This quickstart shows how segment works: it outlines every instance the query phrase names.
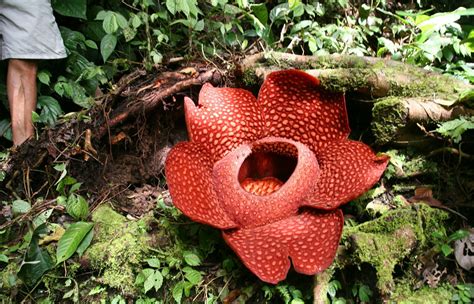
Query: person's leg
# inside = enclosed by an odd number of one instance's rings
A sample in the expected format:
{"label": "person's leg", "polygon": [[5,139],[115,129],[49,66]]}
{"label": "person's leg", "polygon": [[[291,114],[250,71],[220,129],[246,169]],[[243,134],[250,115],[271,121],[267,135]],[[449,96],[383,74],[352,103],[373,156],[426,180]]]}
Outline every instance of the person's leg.
{"label": "person's leg", "polygon": [[34,127],[32,121],[32,112],[36,109],[37,91],[36,84],[37,66],[36,62],[30,60],[10,59],[8,64],[7,83],[7,91],[10,109],[12,126],[13,140],[14,146],[19,145],[29,138],[34,135]]}

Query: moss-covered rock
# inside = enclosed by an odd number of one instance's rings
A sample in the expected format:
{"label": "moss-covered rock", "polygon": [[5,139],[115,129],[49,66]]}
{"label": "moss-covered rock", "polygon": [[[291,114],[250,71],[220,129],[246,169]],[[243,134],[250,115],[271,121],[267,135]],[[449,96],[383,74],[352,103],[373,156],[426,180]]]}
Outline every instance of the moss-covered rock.
{"label": "moss-covered rock", "polygon": [[136,221],[131,221],[116,212],[109,205],[105,204],[98,207],[94,212],[92,216],[92,220],[95,224],[94,231],[94,241],[86,252],[84,258],[90,265],[90,267],[101,272],[101,276],[99,279],[102,283],[114,288],[118,289],[125,293],[133,293],[135,289],[134,283],[136,274],[141,270],[141,264],[147,254],[150,238],[147,233],[147,229],[149,222],[153,220],[152,214]]}
{"label": "moss-covered rock", "polygon": [[386,97],[375,103],[372,112],[372,131],[376,139],[379,144],[386,144],[396,137],[400,128],[406,125],[408,114],[408,110],[398,97]]}
{"label": "moss-covered rock", "polygon": [[424,204],[417,204],[412,207],[402,208],[390,211],[378,218],[353,227],[345,227],[342,238],[343,248],[339,253],[336,263],[336,267],[341,269],[348,265],[362,266],[366,262],[375,268],[377,276],[377,287],[382,295],[387,295],[395,287],[393,272],[396,265],[428,249],[431,243],[431,232],[444,221],[448,218],[447,212],[432,208]]}

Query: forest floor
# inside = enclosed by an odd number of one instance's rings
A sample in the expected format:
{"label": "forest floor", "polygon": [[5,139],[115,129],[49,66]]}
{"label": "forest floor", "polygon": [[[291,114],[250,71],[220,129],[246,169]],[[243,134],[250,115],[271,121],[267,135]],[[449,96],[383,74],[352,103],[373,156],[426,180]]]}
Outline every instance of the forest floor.
{"label": "forest floor", "polygon": [[[373,131],[373,120],[384,122],[380,117],[372,118],[374,104],[351,91],[346,96],[352,138],[369,144],[377,152],[389,154],[391,160],[380,182],[361,197],[344,206],[345,226],[337,257],[330,269],[315,277],[301,275],[291,271],[287,279],[275,286],[261,282],[246,269],[222,239],[218,230],[192,222],[173,207],[163,171],[165,157],[173,145],[186,139],[186,129],[182,106],[184,95],[196,100],[201,85],[205,83],[250,89],[256,96],[260,81],[250,81],[238,70],[220,69],[205,63],[178,63],[152,73],[138,70],[118,80],[115,91],[97,97],[97,104],[90,112],[77,112],[63,118],[54,129],[39,130],[39,137],[3,154],[0,215],[0,300],[7,302],[49,302],[174,303],[307,303],[328,298],[333,303],[391,302],[402,303],[446,303],[453,301],[468,303],[474,299],[473,273],[460,267],[460,258],[466,266],[473,264],[474,246],[469,230],[473,220],[474,178],[472,131],[465,132],[461,146],[433,131],[438,125],[432,121],[409,127],[417,136],[380,143]],[[459,256],[454,255],[456,241],[462,250]],[[67,245],[60,239],[69,236]]]}

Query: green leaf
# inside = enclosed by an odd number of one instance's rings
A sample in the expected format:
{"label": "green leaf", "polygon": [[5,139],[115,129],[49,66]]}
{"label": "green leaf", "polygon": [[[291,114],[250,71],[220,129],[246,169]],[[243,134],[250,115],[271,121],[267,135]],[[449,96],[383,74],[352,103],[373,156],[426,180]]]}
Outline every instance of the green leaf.
{"label": "green leaf", "polygon": [[185,274],[186,275],[184,275],[187,280],[194,285],[198,285],[202,280],[202,276],[200,272],[190,267],[184,267],[183,270]]}
{"label": "green leaf", "polygon": [[66,260],[74,254],[78,248],[82,241],[90,230],[92,229],[93,225],[92,223],[82,222],[77,222],[70,225],[66,230],[63,235],[58,242],[56,254],[57,264],[58,264]]}
{"label": "green leaf", "polygon": [[115,18],[116,16],[116,21],[118,25],[121,29],[128,27],[128,22],[127,20],[122,14],[114,12]]}
{"label": "green leaf", "polygon": [[464,238],[469,236],[470,235],[469,231],[460,229],[462,230],[458,230],[451,234],[448,238],[448,242],[450,242],[456,240],[460,240]]}
{"label": "green leaf", "polygon": [[63,112],[59,103],[56,99],[50,96],[38,96],[37,107],[41,110],[40,115],[40,121],[47,124],[51,126],[55,124],[59,116],[63,114]]}
{"label": "green leaf", "polygon": [[3,119],[1,120],[0,121],[0,136],[2,136],[9,140],[12,140],[11,126],[10,121],[9,119]]}
{"label": "green leaf", "polygon": [[292,10],[293,10],[301,3],[300,0],[288,0],[289,9]]}
{"label": "green leaf", "polygon": [[185,251],[183,254],[183,257],[186,263],[190,266],[199,266],[201,263],[201,261],[199,257],[194,253],[189,251]]}
{"label": "green leaf", "polygon": [[109,57],[113,52],[115,49],[117,42],[117,37],[112,34],[108,34],[103,37],[101,41],[100,48],[101,54],[104,62],[106,62]]}
{"label": "green leaf", "polygon": [[468,130],[474,129],[474,117],[461,117],[456,119],[445,122],[440,124],[436,131],[437,132],[444,136],[453,139],[454,143],[458,143],[461,141],[463,133]]}
{"label": "green leaf", "polygon": [[87,249],[89,247],[94,235],[94,231],[92,228],[86,235],[79,245],[76,251],[78,254],[80,258]]}
{"label": "green leaf", "polygon": [[50,82],[51,73],[49,71],[45,70],[42,70],[38,72],[37,75],[38,80],[42,83],[49,86]]}
{"label": "green leaf", "polygon": [[92,49],[98,49],[98,47],[96,43],[97,42],[95,42],[92,40],[85,40],[85,42],[84,42],[86,46]]}
{"label": "green leaf", "polygon": [[194,30],[200,32],[198,31],[202,31],[204,28],[204,19],[203,21],[202,19],[198,21],[194,26]]}
{"label": "green leaf", "polygon": [[251,7],[253,13],[259,20],[263,25],[267,24],[269,15],[265,3],[261,3],[259,4],[252,4]]}
{"label": "green leaf", "polygon": [[112,34],[116,32],[118,30],[119,26],[117,19],[117,15],[113,12],[108,11],[104,19],[102,24],[104,31],[108,34]]}
{"label": "green leaf", "polygon": [[184,281],[180,281],[180,282],[176,284],[173,288],[172,293],[173,298],[178,304],[181,303],[185,283]]}
{"label": "green leaf", "polygon": [[170,13],[174,15],[175,14],[177,10],[175,9],[177,9],[176,0],[166,0],[166,6]]}
{"label": "green leaf", "polygon": [[146,260],[149,266],[155,268],[160,268],[160,260],[156,258],[151,258]]}
{"label": "green leaf", "polygon": [[43,224],[48,220],[51,215],[53,211],[53,209],[49,209],[45,211],[44,211],[34,218],[32,222],[33,222],[33,226],[36,228]]}
{"label": "green leaf", "polygon": [[45,223],[34,230],[31,239],[28,249],[23,262],[18,273],[18,277],[24,281],[27,285],[31,286],[35,284],[41,277],[45,272],[53,268],[54,264],[50,256],[47,251],[44,251],[40,248],[39,243],[40,236],[47,233],[47,229]]}
{"label": "green leaf", "polygon": [[9,259],[5,254],[0,254],[0,262],[8,263]]}
{"label": "green leaf", "polygon": [[365,302],[369,302],[372,295],[373,294],[369,287],[366,285],[361,285],[359,288],[359,293],[358,291],[360,301]]}
{"label": "green leaf", "polygon": [[154,288],[156,292],[157,291],[161,288],[163,281],[163,277],[160,271],[159,270],[155,270],[151,275],[147,277],[144,283],[144,289],[145,293]]}
{"label": "green leaf", "polygon": [[454,251],[452,247],[451,246],[447,244],[442,244],[440,250],[441,248],[441,250],[444,255],[444,256],[448,256]]}
{"label": "green leaf", "polygon": [[12,202],[12,210],[13,214],[23,214],[27,212],[31,209],[31,205],[29,202],[22,200],[16,200]]}
{"label": "green leaf", "polygon": [[73,218],[77,220],[84,219],[86,218],[89,212],[89,206],[87,202],[83,196],[73,193],[69,195],[66,205],[66,210]]}
{"label": "green leaf", "polygon": [[86,20],[87,18],[86,14],[87,8],[87,0],[52,0],[51,3],[54,10],[58,13],[64,16],[78,18]]}

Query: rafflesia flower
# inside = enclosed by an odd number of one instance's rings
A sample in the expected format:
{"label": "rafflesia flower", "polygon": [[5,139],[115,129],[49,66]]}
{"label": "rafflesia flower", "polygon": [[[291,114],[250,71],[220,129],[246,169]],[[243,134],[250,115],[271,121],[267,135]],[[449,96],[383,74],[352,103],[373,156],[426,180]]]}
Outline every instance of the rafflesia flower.
{"label": "rafflesia flower", "polygon": [[201,89],[197,106],[189,99],[185,98],[185,115],[190,141],[177,144],[170,152],[166,162],[166,175],[170,193],[176,207],[193,220],[221,229],[225,241],[237,254],[246,266],[263,281],[276,284],[285,278],[290,267],[290,258],[296,271],[305,274],[315,274],[327,268],[334,259],[343,227],[343,216],[339,206],[361,195],[378,181],[388,162],[388,157],[375,155],[366,144],[346,139],[350,132],[343,94],[326,92],[319,87],[319,80],[301,71],[295,69],[270,73],[261,88],[257,99],[248,91],[235,88],[216,88],[207,83]]}

